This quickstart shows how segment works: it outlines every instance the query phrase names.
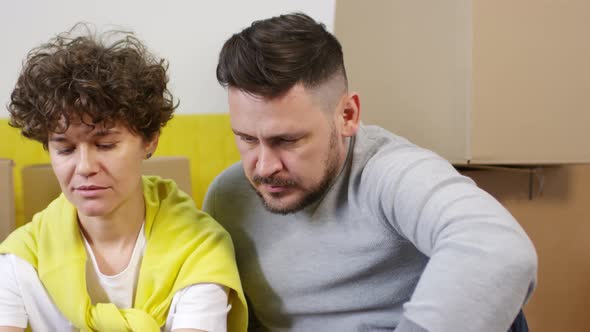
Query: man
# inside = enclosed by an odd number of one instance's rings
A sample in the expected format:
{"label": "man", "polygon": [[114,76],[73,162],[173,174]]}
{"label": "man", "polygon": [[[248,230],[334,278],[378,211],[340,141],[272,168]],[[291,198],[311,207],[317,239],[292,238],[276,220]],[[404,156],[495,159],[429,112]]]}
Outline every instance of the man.
{"label": "man", "polygon": [[221,51],[217,71],[218,81],[228,89],[231,124],[242,161],[223,172],[213,183],[205,200],[205,209],[229,231],[235,243],[237,259],[245,291],[256,320],[250,328],[276,331],[507,331],[534,286],[536,271],[536,255],[532,243],[513,217],[496,201],[440,157],[378,127],[361,125],[359,120],[360,104],[358,94],[348,92],[341,45],[323,26],[304,14],[290,14],[256,22],[228,40]]}

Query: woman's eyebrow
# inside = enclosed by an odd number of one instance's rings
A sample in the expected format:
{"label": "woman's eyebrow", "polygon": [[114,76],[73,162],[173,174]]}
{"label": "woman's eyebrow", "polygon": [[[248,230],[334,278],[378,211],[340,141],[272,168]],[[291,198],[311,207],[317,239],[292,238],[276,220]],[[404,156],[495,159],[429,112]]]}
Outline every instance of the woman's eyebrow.
{"label": "woman's eyebrow", "polygon": [[50,142],[57,142],[59,143],[63,142],[67,142],[69,140],[64,136],[51,136],[49,139]]}
{"label": "woman's eyebrow", "polygon": [[95,137],[103,137],[111,135],[117,135],[121,134],[121,132],[117,130],[111,129],[107,129],[103,130],[99,130],[93,133],[92,136]]}

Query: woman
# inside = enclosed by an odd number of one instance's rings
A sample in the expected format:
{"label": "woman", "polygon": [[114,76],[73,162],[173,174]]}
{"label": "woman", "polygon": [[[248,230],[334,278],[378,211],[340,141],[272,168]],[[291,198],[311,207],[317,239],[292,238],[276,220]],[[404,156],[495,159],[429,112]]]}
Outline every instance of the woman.
{"label": "woman", "polygon": [[[98,37],[88,35],[73,37],[71,32],[60,35],[29,53],[11,98],[9,108],[11,125],[20,129],[24,136],[41,142],[48,151],[53,169],[62,189],[62,195],[34,217],[32,222],[16,230],[0,246],[0,331],[21,331],[29,325],[33,330],[48,331],[82,330],[87,331],[246,331],[247,312],[229,236],[212,218],[196,209],[191,198],[179,190],[172,181],[140,176],[142,160],[150,157],[157,147],[160,130],[171,117],[176,106],[167,88],[166,63],[153,57],[131,33],[114,32]],[[113,43],[103,42],[104,37],[122,37]]]}

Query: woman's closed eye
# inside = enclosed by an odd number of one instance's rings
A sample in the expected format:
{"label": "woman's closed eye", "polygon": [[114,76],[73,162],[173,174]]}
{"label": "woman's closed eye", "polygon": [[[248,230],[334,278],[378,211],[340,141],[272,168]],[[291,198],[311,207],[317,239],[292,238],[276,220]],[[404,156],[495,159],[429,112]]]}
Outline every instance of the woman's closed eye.
{"label": "woman's closed eye", "polygon": [[116,147],[116,143],[97,143],[96,146],[99,150],[110,150]]}
{"label": "woman's closed eye", "polygon": [[75,149],[74,147],[60,147],[55,149],[59,155],[67,155],[72,153]]}

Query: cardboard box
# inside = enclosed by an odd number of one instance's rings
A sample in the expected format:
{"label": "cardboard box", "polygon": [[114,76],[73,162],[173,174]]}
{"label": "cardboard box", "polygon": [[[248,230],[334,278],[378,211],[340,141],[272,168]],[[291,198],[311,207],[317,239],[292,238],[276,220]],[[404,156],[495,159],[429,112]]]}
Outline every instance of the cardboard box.
{"label": "cardboard box", "polygon": [[15,203],[14,198],[13,175],[13,161],[6,159],[0,159],[0,242],[4,240],[8,234],[14,230],[15,226]]}
{"label": "cardboard box", "polygon": [[50,164],[36,164],[23,167],[21,172],[22,172],[23,207],[24,215],[24,222],[30,222],[34,214],[42,210],[54,199],[58,197],[61,192],[59,184],[54,174]]}
{"label": "cardboard box", "polygon": [[[23,198],[24,212],[25,223],[31,221],[34,214],[42,210],[54,199],[59,196],[61,190],[50,164],[38,164],[22,167]],[[177,184],[181,190],[192,196],[192,190],[189,158],[173,156],[171,157],[156,157],[144,161],[142,167],[142,173],[145,175],[157,175],[163,178],[173,179]]]}
{"label": "cardboard box", "polygon": [[190,165],[189,159],[187,157],[175,156],[164,156],[160,157],[154,157],[143,162],[142,169],[142,173],[145,175],[157,175],[166,179],[173,179],[181,190],[188,194],[190,196],[192,196],[192,187]]}

